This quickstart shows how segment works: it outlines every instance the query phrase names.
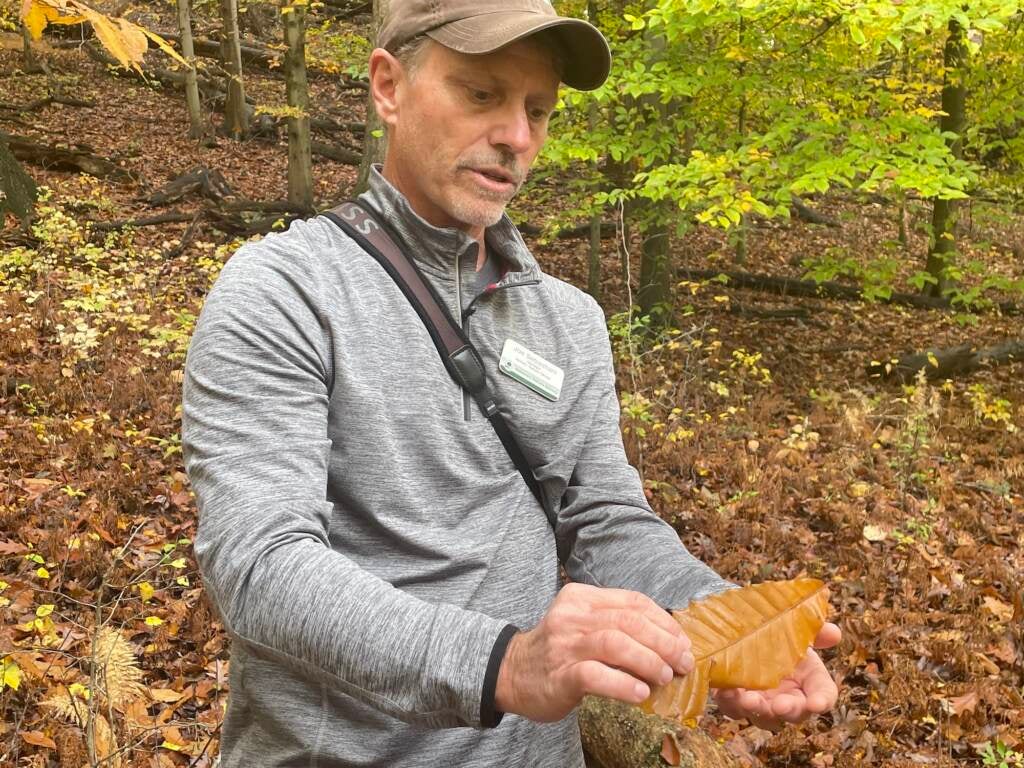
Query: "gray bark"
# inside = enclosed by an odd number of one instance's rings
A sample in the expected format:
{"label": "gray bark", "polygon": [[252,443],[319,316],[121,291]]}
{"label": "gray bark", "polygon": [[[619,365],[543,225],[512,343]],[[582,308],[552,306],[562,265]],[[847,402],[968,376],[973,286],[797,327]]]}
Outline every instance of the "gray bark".
{"label": "gray bark", "polygon": [[286,49],[284,67],[287,103],[290,108],[298,111],[299,115],[287,117],[288,141],[288,202],[311,208],[313,200],[313,184],[311,162],[311,147],[308,86],[305,63],[305,6],[293,5],[290,11],[283,14],[284,38]]}
{"label": "gray bark", "polygon": [[979,349],[971,344],[942,349],[933,349],[922,352],[903,355],[887,363],[871,364],[867,368],[869,374],[897,378],[905,382],[914,381],[919,371],[924,370],[927,380],[939,380],[968,374],[982,368],[1024,361],[1024,339],[1009,340],[993,347]]}
{"label": "gray bark", "polygon": [[12,213],[20,219],[23,225],[27,224],[31,214],[36,197],[36,185],[23,169],[8,147],[6,141],[0,136],[0,227],[7,212]]}
{"label": "gray bark", "polygon": [[222,40],[222,57],[223,65],[228,75],[227,101],[225,108],[223,129],[225,134],[235,139],[243,139],[248,131],[248,113],[244,90],[240,43],[237,16],[237,0],[220,0],[220,10],[223,27]]}
{"label": "gray bark", "polygon": [[31,35],[26,26],[22,23],[21,28],[21,33],[23,41],[22,58],[22,65],[25,72],[32,72],[38,70],[38,65],[31,47]]}
{"label": "gray bark", "polygon": [[185,73],[185,94],[190,123],[189,137],[195,139],[203,137],[206,132],[206,127],[203,121],[197,79],[195,51],[194,53],[190,8],[190,0],[177,0],[178,24],[183,58],[187,61],[189,66]]}

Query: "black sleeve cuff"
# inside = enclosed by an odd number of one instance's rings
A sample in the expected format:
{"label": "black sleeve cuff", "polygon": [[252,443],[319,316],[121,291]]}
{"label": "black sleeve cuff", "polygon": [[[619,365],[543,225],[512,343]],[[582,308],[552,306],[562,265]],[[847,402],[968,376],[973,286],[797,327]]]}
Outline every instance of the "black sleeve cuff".
{"label": "black sleeve cuff", "polygon": [[501,663],[513,636],[519,631],[514,625],[508,624],[499,634],[492,648],[485,674],[482,692],[480,711],[481,715],[481,725],[486,728],[494,728],[501,722],[504,713],[496,711],[495,706],[496,687]]}

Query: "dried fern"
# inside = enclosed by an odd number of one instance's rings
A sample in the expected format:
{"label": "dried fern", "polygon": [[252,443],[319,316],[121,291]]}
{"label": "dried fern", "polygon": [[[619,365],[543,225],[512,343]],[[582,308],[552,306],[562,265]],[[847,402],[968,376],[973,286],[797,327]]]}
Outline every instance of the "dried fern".
{"label": "dried fern", "polygon": [[[51,709],[59,718],[85,731],[89,716],[89,703],[72,693],[65,686],[60,686],[47,698],[41,702],[42,706]],[[106,761],[105,765],[111,768],[122,768],[121,754],[116,754],[116,743],[111,725],[101,712],[93,712],[93,721],[96,755],[97,760]]]}
{"label": "dried fern", "polygon": [[114,708],[121,711],[135,700],[144,697],[145,689],[142,680],[142,671],[139,667],[135,647],[117,630],[105,626],[97,632],[90,653],[95,665],[95,679],[101,696]]}

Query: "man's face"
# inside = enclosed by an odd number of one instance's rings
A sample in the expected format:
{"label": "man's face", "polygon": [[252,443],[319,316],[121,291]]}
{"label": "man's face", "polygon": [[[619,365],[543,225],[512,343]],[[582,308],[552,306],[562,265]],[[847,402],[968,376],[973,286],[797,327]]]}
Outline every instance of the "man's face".
{"label": "man's face", "polygon": [[490,54],[469,56],[430,42],[412,75],[403,70],[394,78],[393,109],[382,114],[389,129],[389,146],[383,174],[407,197],[416,213],[438,227],[456,227],[479,237],[484,228],[498,222],[508,203],[522,185],[531,165],[546,139],[548,120],[556,103],[559,79],[550,53],[539,42],[521,41]]}

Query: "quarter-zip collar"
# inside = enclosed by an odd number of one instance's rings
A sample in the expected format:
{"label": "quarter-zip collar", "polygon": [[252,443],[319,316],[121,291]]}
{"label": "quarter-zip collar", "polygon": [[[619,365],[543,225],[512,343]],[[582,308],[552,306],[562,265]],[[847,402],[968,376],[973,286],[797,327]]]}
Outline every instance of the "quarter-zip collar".
{"label": "quarter-zip collar", "polygon": [[[405,196],[383,177],[378,164],[370,169],[369,190],[359,197],[380,214],[407,252],[421,269],[447,279],[454,279],[456,274],[455,257],[461,262],[471,254],[474,266],[479,245],[475,240],[463,231],[453,228],[438,228],[428,223],[413,210]],[[500,221],[485,230],[485,238],[489,253],[502,259],[507,269],[500,282],[519,282],[540,277],[540,268],[516,228],[504,212]]]}

